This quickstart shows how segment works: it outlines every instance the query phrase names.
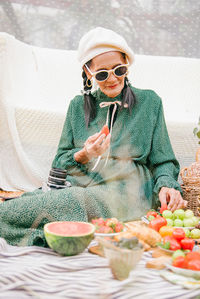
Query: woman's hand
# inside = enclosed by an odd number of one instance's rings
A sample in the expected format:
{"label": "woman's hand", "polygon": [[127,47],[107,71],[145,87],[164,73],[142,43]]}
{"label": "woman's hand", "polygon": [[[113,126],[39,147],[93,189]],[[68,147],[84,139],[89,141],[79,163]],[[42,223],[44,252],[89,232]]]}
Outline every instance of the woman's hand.
{"label": "woman's hand", "polygon": [[82,150],[76,153],[75,153],[74,157],[76,161],[80,163],[85,164],[91,160],[93,158],[95,158],[103,154],[108,149],[110,145],[110,141],[111,135],[109,134],[106,136],[105,134],[101,134],[101,132],[99,132],[89,137],[86,141]]}
{"label": "woman's hand", "polygon": [[159,195],[159,199],[161,203],[161,206],[165,204],[168,204],[167,208],[173,212],[177,209],[186,208],[187,204],[187,201],[183,200],[183,199],[180,192],[179,191],[174,189],[175,188],[162,187],[160,190]]}
{"label": "woman's hand", "polygon": [[89,137],[86,141],[84,145],[84,147],[87,153],[89,159],[91,159],[97,157],[101,155],[109,148],[110,144],[110,134],[109,134],[106,136],[105,134],[101,134],[101,132],[99,132]]}

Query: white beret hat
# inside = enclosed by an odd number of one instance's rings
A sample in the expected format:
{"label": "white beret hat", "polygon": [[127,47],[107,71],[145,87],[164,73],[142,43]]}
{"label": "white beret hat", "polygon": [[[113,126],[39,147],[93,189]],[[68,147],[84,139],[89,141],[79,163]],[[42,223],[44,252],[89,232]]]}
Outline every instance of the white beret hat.
{"label": "white beret hat", "polygon": [[96,56],[103,53],[111,51],[119,51],[126,54],[130,65],[131,64],[132,64],[134,60],[134,54],[124,38],[112,30],[101,27],[98,27],[91,30],[84,35],[81,39],[79,43],[78,50],[78,59],[82,67],[86,62],[87,62]]}

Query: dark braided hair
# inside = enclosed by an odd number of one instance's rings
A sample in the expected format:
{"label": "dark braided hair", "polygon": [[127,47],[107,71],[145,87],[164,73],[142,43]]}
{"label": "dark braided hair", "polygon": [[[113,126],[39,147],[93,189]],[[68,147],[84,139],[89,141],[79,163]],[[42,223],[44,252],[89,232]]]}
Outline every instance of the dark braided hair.
{"label": "dark braided hair", "polygon": [[[92,121],[96,116],[96,103],[95,98],[92,94],[91,92],[92,86],[92,82],[88,79],[86,74],[84,70],[83,70],[82,74],[84,90],[83,92],[84,96],[84,103],[85,119],[86,127],[88,128],[90,121]],[[88,63],[87,61],[87,66],[89,67],[91,63],[91,59]],[[91,86],[88,86],[89,84]],[[88,82],[88,85],[87,84]]]}
{"label": "dark braided hair", "polygon": [[120,109],[121,111],[123,108],[124,104],[128,104],[128,108],[130,114],[131,112],[133,107],[136,103],[136,97],[134,93],[130,87],[130,85],[129,81],[127,77],[125,77],[124,86],[123,90],[122,91],[122,105]]}
{"label": "dark braided hair", "polygon": [[[91,94],[92,85],[90,80],[88,79],[86,74],[84,70],[83,70],[82,74],[84,90],[83,92],[84,96],[84,101],[85,121],[87,129],[90,123],[96,116],[96,101],[95,97]],[[120,109],[121,111],[123,108],[124,104],[128,104],[129,113],[131,113],[133,107],[136,103],[136,99],[135,95],[130,87],[129,79],[125,76],[124,87],[122,91],[122,105]],[[92,60],[91,60],[86,63],[88,67],[89,68],[91,64]],[[120,53],[122,54],[124,59],[126,59],[126,55],[124,53]],[[87,85],[91,85],[89,88]]]}
{"label": "dark braided hair", "polygon": [[[123,108],[124,104],[128,104],[128,108],[130,115],[133,107],[136,103],[136,98],[134,93],[130,87],[130,85],[129,81],[127,77],[125,77],[124,83],[124,87],[122,91],[122,105],[120,109],[121,111]],[[127,61],[126,54],[121,52],[122,55],[125,61]]]}

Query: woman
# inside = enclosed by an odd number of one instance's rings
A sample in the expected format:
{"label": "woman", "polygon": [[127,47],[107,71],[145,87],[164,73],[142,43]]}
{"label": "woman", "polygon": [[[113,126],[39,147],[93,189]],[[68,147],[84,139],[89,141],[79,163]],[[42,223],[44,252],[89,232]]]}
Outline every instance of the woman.
{"label": "woman", "polygon": [[[181,188],[177,181],[179,166],[171,147],[164,119],[161,99],[153,91],[137,89],[131,86],[127,78],[129,65],[133,63],[134,57],[133,53],[123,38],[113,31],[99,27],[88,32],[79,42],[78,57],[83,69],[83,95],[76,96],[71,102],[69,107],[57,153],[51,167],[67,170],[67,181],[71,184],[70,188],[63,189],[44,193],[40,190],[25,194],[20,198],[2,204],[0,212],[0,235],[13,244],[46,246],[43,231],[43,225],[49,221],[62,220],[70,220],[89,221],[93,218],[100,217],[115,217],[122,221],[128,221],[140,218],[147,211],[153,206],[168,203],[168,208],[173,211],[178,208],[185,207],[185,203],[180,194]],[[110,135],[102,134],[101,129],[106,124],[110,128]],[[99,87],[98,91],[91,92],[93,80]]]}

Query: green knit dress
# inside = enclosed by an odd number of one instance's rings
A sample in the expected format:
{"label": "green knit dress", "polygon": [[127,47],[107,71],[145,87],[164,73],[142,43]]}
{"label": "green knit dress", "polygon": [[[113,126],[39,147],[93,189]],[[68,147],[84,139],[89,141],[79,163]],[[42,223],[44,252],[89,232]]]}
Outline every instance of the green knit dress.
{"label": "green knit dress", "polygon": [[100,217],[115,217],[122,221],[129,221],[138,219],[152,207],[158,204],[158,193],[162,185],[182,191],[177,181],[179,170],[179,165],[174,155],[167,132],[161,100],[156,93],[150,90],[132,88],[137,101],[131,113],[125,108],[118,107],[116,119],[113,126],[109,156],[106,164],[107,151],[102,157],[97,167],[93,170],[96,158],[85,164],[77,163],[74,159],[74,153],[82,149],[87,138],[100,131],[105,123],[109,107],[100,108],[100,102],[121,101],[121,94],[113,99],[109,98],[99,90],[94,93],[96,108],[96,116],[87,129],[85,124],[83,95],[76,96],[70,103],[57,152],[51,167],[67,169],[67,180],[71,183],[72,187],[60,190],[44,192],[37,190],[33,192],[26,193],[18,199],[8,201],[0,205],[0,236],[6,239],[12,245],[31,245],[46,246],[43,230],[44,224],[51,221],[65,220],[70,221],[89,221],[93,218]]}

